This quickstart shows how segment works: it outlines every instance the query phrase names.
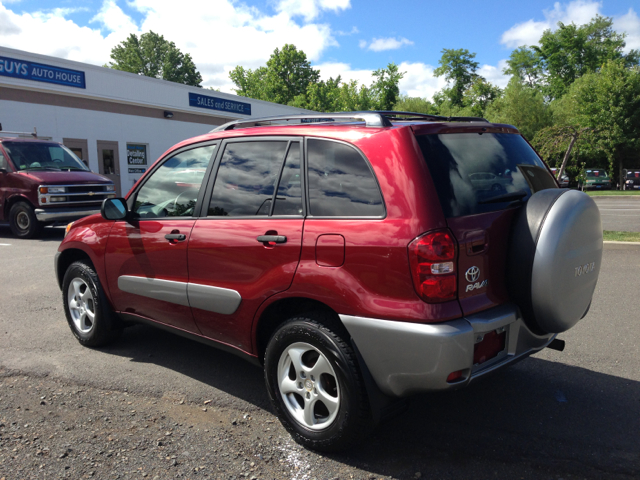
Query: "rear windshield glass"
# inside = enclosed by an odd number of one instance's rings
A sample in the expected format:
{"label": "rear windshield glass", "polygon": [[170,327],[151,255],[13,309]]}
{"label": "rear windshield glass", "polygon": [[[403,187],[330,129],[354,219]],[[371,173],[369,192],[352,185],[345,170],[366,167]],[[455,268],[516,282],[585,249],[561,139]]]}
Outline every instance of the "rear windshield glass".
{"label": "rear windshield glass", "polygon": [[634,171],[636,172],[630,171],[628,171],[627,174],[627,178],[639,178],[640,176],[640,171]]}
{"label": "rear windshield glass", "polygon": [[416,137],[429,168],[445,215],[448,218],[494,211],[506,208],[512,202],[521,198],[525,200],[537,191],[549,188],[557,188],[555,181],[535,152],[520,135],[514,134],[474,133],[453,133],[455,134],[421,135]]}
{"label": "rear windshield glass", "polygon": [[608,175],[606,171],[602,170],[598,170],[594,169],[595,170],[586,170],[586,176],[589,178],[608,178]]}
{"label": "rear windshield glass", "polygon": [[31,142],[5,142],[4,146],[17,169],[22,171],[27,170],[70,170],[89,171],[89,169],[76,155],[63,145]]}

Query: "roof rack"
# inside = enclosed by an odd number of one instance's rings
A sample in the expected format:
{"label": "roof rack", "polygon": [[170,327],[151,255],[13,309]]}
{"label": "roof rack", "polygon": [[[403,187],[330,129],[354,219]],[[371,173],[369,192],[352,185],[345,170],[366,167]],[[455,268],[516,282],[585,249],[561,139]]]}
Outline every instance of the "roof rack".
{"label": "roof rack", "polygon": [[332,123],[343,120],[357,120],[364,121],[367,127],[383,127],[392,126],[391,122],[384,116],[376,112],[366,111],[368,112],[345,112],[325,113],[303,114],[265,117],[253,119],[231,121],[214,129],[210,133],[242,128],[257,126],[262,126],[278,122],[289,122],[294,121],[299,124],[316,123]]}
{"label": "roof rack", "polygon": [[486,119],[478,117],[449,117],[411,112],[389,111],[362,111],[358,112],[344,112],[301,114],[281,116],[262,117],[262,118],[236,120],[217,127],[209,132],[212,133],[241,128],[264,126],[274,124],[272,123],[294,122],[294,124],[329,124],[341,121],[364,121],[367,127],[389,127],[393,126],[390,120],[403,120],[407,121],[416,120],[423,120],[449,122],[456,121],[470,121],[488,122]]}
{"label": "roof rack", "polygon": [[381,114],[391,120],[404,120],[406,121],[425,120],[447,122],[489,122],[485,118],[479,117],[455,116],[443,116],[411,112],[399,111],[378,111],[377,113]]}
{"label": "roof rack", "polygon": [[36,127],[34,127],[34,131],[32,132],[22,132],[8,131],[4,131],[3,132],[2,127],[0,123],[0,135],[17,135],[20,137],[29,137],[38,138]]}

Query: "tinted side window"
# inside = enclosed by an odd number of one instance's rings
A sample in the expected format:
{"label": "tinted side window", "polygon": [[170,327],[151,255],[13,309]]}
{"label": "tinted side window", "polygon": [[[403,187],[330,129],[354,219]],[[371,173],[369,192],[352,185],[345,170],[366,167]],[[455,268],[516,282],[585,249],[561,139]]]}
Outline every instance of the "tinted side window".
{"label": "tinted side window", "polygon": [[291,142],[280,180],[274,208],[273,215],[302,215],[301,165],[300,142]]}
{"label": "tinted side window", "polygon": [[218,171],[208,211],[208,216],[266,216],[270,214],[272,198],[277,184],[288,141],[258,141],[254,142],[227,143]]}
{"label": "tinted side window", "polygon": [[141,218],[189,216],[193,214],[199,190],[215,148],[215,144],[182,152],[166,161],[151,175],[138,192],[132,212]]}
{"label": "tinted side window", "polygon": [[342,143],[312,139],[307,140],[310,214],[314,216],[373,216],[378,217],[384,215],[384,208],[379,188],[371,170],[363,157],[357,150]]}

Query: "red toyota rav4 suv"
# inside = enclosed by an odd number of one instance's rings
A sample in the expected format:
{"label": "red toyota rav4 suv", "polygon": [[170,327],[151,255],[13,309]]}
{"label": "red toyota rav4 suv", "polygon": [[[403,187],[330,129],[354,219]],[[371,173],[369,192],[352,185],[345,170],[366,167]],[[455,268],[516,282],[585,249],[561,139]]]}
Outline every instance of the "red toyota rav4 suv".
{"label": "red toyota rav4 suv", "polygon": [[602,253],[602,231],[597,205],[583,192],[560,189],[546,166],[514,127],[471,118],[447,118],[396,112],[355,112],[231,122],[205,135],[182,142],[162,156],[124,199],[106,199],[101,213],[72,223],[55,260],[66,315],[72,332],[83,345],[99,346],[117,337],[126,322],[145,322],[234,352],[264,366],[267,389],[277,414],[295,440],[316,450],[343,449],[368,432],[392,399],[418,392],[457,388],[548,346],[563,347],[555,335],[572,327],[588,312],[599,272]]}

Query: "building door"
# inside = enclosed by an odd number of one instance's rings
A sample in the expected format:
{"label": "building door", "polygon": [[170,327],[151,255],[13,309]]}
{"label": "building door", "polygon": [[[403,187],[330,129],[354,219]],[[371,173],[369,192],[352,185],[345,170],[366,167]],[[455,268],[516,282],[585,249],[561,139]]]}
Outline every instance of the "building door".
{"label": "building door", "polygon": [[89,167],[88,146],[87,140],[77,139],[63,138],[63,144],[68,148]]}
{"label": "building door", "polygon": [[116,189],[116,196],[121,198],[121,189],[119,161],[118,146],[118,142],[112,141],[99,141],[97,141],[99,169],[99,173],[112,180]]}

